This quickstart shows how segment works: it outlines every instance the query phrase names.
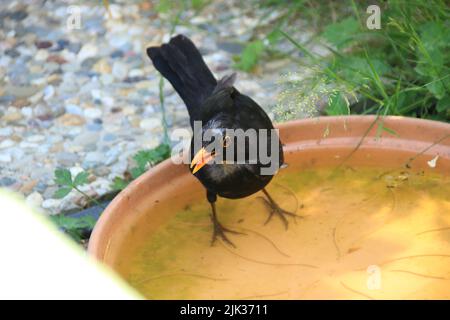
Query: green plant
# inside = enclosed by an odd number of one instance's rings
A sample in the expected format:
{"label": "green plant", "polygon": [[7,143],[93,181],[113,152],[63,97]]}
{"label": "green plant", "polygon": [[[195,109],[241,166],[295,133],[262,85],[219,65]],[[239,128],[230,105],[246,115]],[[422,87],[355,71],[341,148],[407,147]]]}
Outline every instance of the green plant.
{"label": "green plant", "polygon": [[96,221],[93,217],[89,216],[77,217],[72,217],[69,215],[60,214],[56,215],[50,216],[50,220],[56,224],[58,228],[65,232],[67,234],[74,240],[79,243],[84,239],[85,239],[89,236],[85,233],[90,233],[90,229],[91,231],[95,225]]}
{"label": "green plant", "polygon": [[100,203],[94,198],[90,196],[80,189],[79,187],[88,183],[88,176],[89,174],[85,171],[79,172],[74,178],[69,170],[64,168],[60,168],[55,170],[54,175],[54,181],[59,187],[54,194],[54,198],[60,199],[65,197],[73,190],[74,190],[82,195],[91,202],[96,203],[94,204],[100,205]]}
{"label": "green plant", "polygon": [[[425,2],[416,0],[408,1],[392,0],[382,10],[382,28],[378,30],[368,30],[364,24],[365,6],[358,2],[347,2],[349,8],[353,8],[353,12],[342,11],[337,22],[326,25],[319,37],[328,44],[331,55],[325,58],[315,55],[286,31],[281,31],[285,38],[296,46],[309,60],[310,68],[315,71],[313,77],[324,77],[326,83],[339,88],[339,95],[333,94],[326,105],[325,113],[332,115],[354,113],[388,115],[401,115],[433,119],[437,120],[450,121],[450,56],[448,52],[450,48],[449,20],[450,11],[443,1],[435,0]],[[342,99],[349,96],[355,97],[355,101],[346,108]]]}
{"label": "green plant", "polygon": [[136,153],[133,157],[133,159],[137,165],[130,170],[130,177],[126,178],[116,177],[113,181],[112,186],[111,186],[113,190],[122,190],[133,180],[137,178],[141,175],[147,170],[149,166],[153,166],[157,164],[170,157],[171,153],[170,145],[163,143],[152,149],[148,150],[142,150]]}
{"label": "green plant", "polygon": [[241,55],[235,57],[236,62],[234,67],[244,71],[249,72],[256,66],[264,50],[264,43],[260,40],[256,40],[247,44],[244,49]]}

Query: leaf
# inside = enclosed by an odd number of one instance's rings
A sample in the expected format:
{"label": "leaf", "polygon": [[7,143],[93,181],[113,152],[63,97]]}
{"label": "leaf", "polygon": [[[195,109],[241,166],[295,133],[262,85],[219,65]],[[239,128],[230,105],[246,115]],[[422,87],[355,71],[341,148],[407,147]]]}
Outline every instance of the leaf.
{"label": "leaf", "polygon": [[450,38],[445,26],[443,24],[436,21],[430,21],[420,26],[420,39],[427,50],[433,50],[437,48],[441,48],[445,47],[449,45]]}
{"label": "leaf", "polygon": [[57,190],[56,191],[53,196],[54,198],[59,199],[63,198],[69,194],[72,190],[72,188],[70,187],[64,187]]}
{"label": "leaf", "polygon": [[352,17],[349,17],[339,22],[326,26],[321,36],[325,39],[330,43],[334,45],[338,48],[341,49],[349,46],[353,41],[355,34],[357,34],[359,30],[359,25],[356,19]]}
{"label": "leaf", "polygon": [[124,189],[129,183],[122,178],[120,177],[115,177],[112,184],[111,183],[111,188],[114,190],[120,191]]}
{"label": "leaf", "polygon": [[255,67],[259,60],[264,49],[264,45],[262,41],[260,40],[257,40],[250,42],[244,49],[238,63],[235,66],[235,67],[244,71],[250,71]]}
{"label": "leaf", "polygon": [[73,185],[76,186],[80,186],[85,184],[88,183],[88,176],[89,174],[87,172],[83,171],[84,172],[79,172],[76,176],[73,181]]}
{"label": "leaf", "polygon": [[198,10],[205,6],[206,2],[205,0],[191,0],[191,5],[193,9]]}
{"label": "leaf", "polygon": [[59,228],[69,229],[74,227],[74,221],[68,218],[64,215],[63,214],[59,214],[57,215],[53,215],[49,217],[51,221],[55,223]]}
{"label": "leaf", "polygon": [[[357,56],[343,56],[343,57],[336,59],[334,64],[331,68],[337,72],[343,77],[356,84],[362,85],[369,82],[373,78],[373,74],[370,66],[366,58],[364,58]],[[382,76],[390,71],[390,66],[381,60],[376,58],[371,58],[370,61],[376,71],[378,75]]]}
{"label": "leaf", "polygon": [[340,93],[335,93],[330,97],[328,105],[325,110],[326,114],[331,116],[340,115],[348,115],[350,112],[349,107],[346,101],[343,97],[341,93],[339,92]]}
{"label": "leaf", "polygon": [[445,95],[444,97],[437,102],[436,109],[439,113],[449,112],[450,110],[450,95]]}
{"label": "leaf", "polygon": [[442,82],[443,81],[434,81],[426,85],[426,87],[437,99],[441,99],[444,97],[445,93],[445,88]]}
{"label": "leaf", "polygon": [[76,186],[84,185],[84,184],[88,183],[88,173],[85,171],[81,172],[79,172],[75,178],[73,182],[73,185]]}
{"label": "leaf", "polygon": [[282,36],[282,34],[279,29],[274,29],[274,30],[270,32],[267,36],[267,39],[271,45],[277,43]]}
{"label": "leaf", "polygon": [[171,7],[171,1],[169,0],[160,0],[156,6],[155,7],[156,11],[159,13],[166,13],[170,11]]}
{"label": "leaf", "polygon": [[95,226],[96,222],[96,220],[91,216],[87,215],[79,218],[72,218],[78,220],[78,227],[80,228],[91,229]]}
{"label": "leaf", "polygon": [[130,171],[130,173],[133,179],[136,179],[137,178],[145,172],[145,169],[143,169],[138,167],[136,168],[132,168]]}
{"label": "leaf", "polygon": [[143,150],[138,152],[133,158],[136,162],[138,166],[141,170],[145,170],[149,163],[153,165],[158,163],[170,157],[170,146],[166,144],[159,144],[156,148],[149,150]]}
{"label": "leaf", "polygon": [[85,229],[92,230],[95,225],[96,221],[92,216],[80,216],[82,217],[60,214],[58,215],[50,216],[50,220],[57,225],[58,228],[61,229],[73,239],[77,242],[81,242],[82,239],[86,237]]}
{"label": "leaf", "polygon": [[54,179],[55,183],[59,185],[63,185],[70,186],[72,185],[72,179],[71,172],[67,169],[56,169],[54,173],[55,178]]}

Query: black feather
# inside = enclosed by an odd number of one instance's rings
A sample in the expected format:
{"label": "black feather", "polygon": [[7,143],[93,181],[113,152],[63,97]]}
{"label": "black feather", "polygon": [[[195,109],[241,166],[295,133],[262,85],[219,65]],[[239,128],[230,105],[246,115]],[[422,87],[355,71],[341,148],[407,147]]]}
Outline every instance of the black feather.
{"label": "black feather", "polygon": [[151,47],[147,49],[147,53],[156,68],[172,85],[187,106],[191,122],[199,119],[199,109],[203,103],[213,92],[217,84],[216,80],[204,61],[200,53],[194,44],[186,37],[182,35],[178,35],[170,40],[170,42],[159,47]]}

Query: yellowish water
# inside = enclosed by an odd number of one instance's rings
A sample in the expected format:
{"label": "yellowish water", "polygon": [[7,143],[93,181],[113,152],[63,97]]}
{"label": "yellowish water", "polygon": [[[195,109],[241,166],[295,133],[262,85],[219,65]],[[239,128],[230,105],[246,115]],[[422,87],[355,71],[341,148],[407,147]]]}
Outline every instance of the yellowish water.
{"label": "yellowish water", "polygon": [[116,268],[130,283],[148,298],[167,299],[246,299],[258,298],[279,299],[395,299],[450,298],[450,177],[429,174],[364,168],[348,168],[337,173],[326,168],[306,171],[287,169],[275,178],[268,189],[281,206],[289,210],[295,210],[303,219],[290,220],[289,229],[285,229],[278,217],[274,217],[268,224],[264,225],[268,212],[258,194],[242,200],[219,199],[217,206],[220,220],[229,228],[246,233],[246,235],[230,235],[236,249],[219,242],[211,248],[210,241],[212,232],[209,217],[210,209],[206,199],[187,206],[153,232],[146,231],[146,223],[136,225],[123,245]]}

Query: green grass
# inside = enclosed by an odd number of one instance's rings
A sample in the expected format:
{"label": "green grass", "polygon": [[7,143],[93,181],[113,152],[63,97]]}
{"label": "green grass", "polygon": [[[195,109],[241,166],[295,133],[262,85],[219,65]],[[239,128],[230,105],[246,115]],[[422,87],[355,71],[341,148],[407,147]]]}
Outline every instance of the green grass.
{"label": "green grass", "polygon": [[[408,1],[392,0],[381,6],[381,30],[370,30],[366,27],[367,5],[354,1],[343,1],[332,5],[332,1],[325,1],[312,5],[307,1],[274,1],[266,1],[265,5],[276,6],[279,11],[288,8],[285,21],[278,24],[277,30],[305,56],[306,66],[315,72],[301,85],[305,93],[319,89],[317,78],[329,89],[329,100],[324,112],[329,115],[346,114],[366,114],[399,115],[446,121],[450,121],[450,35],[450,11],[444,1],[435,0],[425,1],[412,0]],[[321,26],[316,29],[317,33],[314,38],[329,48],[330,55],[325,58],[319,56],[308,50],[306,45],[296,40],[294,27],[298,28],[291,17],[301,18]],[[322,15],[322,23],[317,23],[318,15]],[[348,98],[354,101],[347,106]],[[299,99],[303,96],[297,92]]]}

